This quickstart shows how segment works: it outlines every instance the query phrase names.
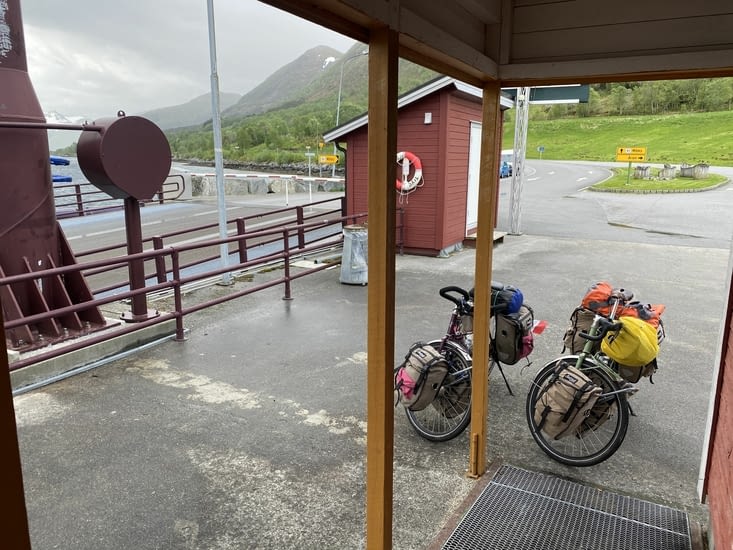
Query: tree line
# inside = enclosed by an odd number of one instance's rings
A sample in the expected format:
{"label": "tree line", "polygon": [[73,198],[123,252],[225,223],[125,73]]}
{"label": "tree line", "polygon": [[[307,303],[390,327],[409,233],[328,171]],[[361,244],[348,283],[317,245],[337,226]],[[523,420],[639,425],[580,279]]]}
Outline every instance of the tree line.
{"label": "tree line", "polygon": [[672,80],[598,84],[590,86],[588,103],[580,104],[537,105],[530,107],[530,117],[539,120],[545,120],[572,117],[652,115],[679,113],[726,111],[733,109],[733,78]]}
{"label": "tree line", "polygon": [[[264,113],[243,118],[222,121],[223,156],[226,162],[232,164],[276,165],[305,164],[306,152],[332,154],[332,146],[323,142],[323,134],[335,126],[335,96],[332,90],[327,94],[321,93],[297,105],[289,105]],[[726,111],[733,109],[733,78],[718,78],[595,84],[590,87],[588,103],[578,104],[530,105],[530,121],[607,116],[656,115],[680,113]],[[174,159],[212,161],[214,157],[211,121],[201,126],[166,131]],[[366,85],[361,86],[355,79],[345,86],[340,108],[340,124],[364,113],[367,106]],[[406,91],[420,85],[419,76],[413,74],[410,82],[401,82],[400,89]],[[513,121],[513,109],[504,112],[505,124]],[[65,154],[75,155],[76,143],[68,149]],[[435,74],[422,73],[424,79]]]}

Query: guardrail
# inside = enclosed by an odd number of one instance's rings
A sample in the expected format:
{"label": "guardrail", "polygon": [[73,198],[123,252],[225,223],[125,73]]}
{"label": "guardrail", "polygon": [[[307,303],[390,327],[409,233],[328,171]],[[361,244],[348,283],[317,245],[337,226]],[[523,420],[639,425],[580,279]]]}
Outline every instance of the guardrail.
{"label": "guardrail", "polygon": [[[292,299],[291,281],[328,268],[333,264],[324,262],[293,272],[291,265],[293,259],[343,244],[343,236],[340,231],[329,239],[316,239],[310,243],[302,243],[299,236],[321,227],[345,225],[365,218],[366,214],[330,219],[249,232],[222,239],[216,239],[178,246],[150,250],[136,254],[120,256],[30,273],[0,278],[0,287],[9,285],[38,284],[50,278],[67,276],[74,273],[118,267],[127,268],[135,262],[151,263],[157,266],[170,265],[166,272],[166,278],[137,289],[130,289],[69,306],[8,321],[4,326],[6,334],[11,334],[12,329],[25,325],[37,327],[48,321],[107,304],[144,295],[147,299],[152,293],[171,292],[173,297],[173,310],[135,323],[124,324],[95,332],[74,334],[56,346],[49,346],[48,352],[36,342],[27,344],[35,352],[10,364],[12,371],[167,321],[175,320],[175,339],[184,340],[184,317],[188,314],[274,286],[284,285],[284,299]],[[282,264],[282,275],[263,283],[232,291],[216,298],[189,305],[183,304],[183,291],[185,287],[224,274],[250,271],[274,263]],[[242,243],[254,239],[281,243],[279,250],[254,258],[237,261],[226,266],[203,270],[192,270],[181,261],[182,256],[192,251],[217,248],[223,244],[241,247]],[[43,338],[36,327],[35,332],[42,344]],[[188,293],[192,300],[195,293]]]}
{"label": "guardrail", "polygon": [[[240,263],[276,252],[279,239],[261,231],[274,229],[279,230],[285,225],[296,227],[289,247],[301,250],[308,246],[331,238],[340,231],[345,209],[345,197],[315,201],[309,204],[267,211],[248,216],[228,219],[226,223],[227,234],[236,237],[227,248],[233,260]],[[108,265],[85,269],[83,273],[92,293],[97,296],[115,293],[129,286],[129,275],[125,266]],[[186,242],[210,240],[210,232],[219,231],[218,223],[207,224],[156,235],[143,239],[143,247],[158,250],[177,245],[181,240]],[[220,257],[220,252],[198,253],[193,248],[182,258],[182,269],[204,269]],[[76,259],[82,261],[113,255],[125,255],[128,243],[119,243],[114,245],[74,252]],[[145,270],[145,279],[163,282],[171,273],[173,266],[163,258],[158,258],[154,264]],[[328,224],[310,222],[324,219],[331,220]],[[330,232],[326,228],[334,226],[334,230]],[[255,224],[258,230],[253,233]]]}
{"label": "guardrail", "polygon": [[[53,187],[57,219],[61,219],[85,216],[108,211],[121,210],[123,206],[123,200],[111,198],[106,192],[100,190],[90,182],[72,183],[54,182]],[[181,174],[170,174],[159,190],[152,199],[140,203],[158,203],[162,204],[166,201],[174,200],[187,197],[186,193],[190,193],[190,183],[186,186],[186,176]]]}

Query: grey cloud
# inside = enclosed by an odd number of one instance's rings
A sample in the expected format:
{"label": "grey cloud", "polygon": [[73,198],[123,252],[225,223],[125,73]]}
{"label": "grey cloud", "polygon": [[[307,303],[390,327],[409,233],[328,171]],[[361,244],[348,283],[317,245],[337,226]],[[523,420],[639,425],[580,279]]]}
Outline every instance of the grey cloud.
{"label": "grey cloud", "polygon": [[[110,116],[120,109],[133,113],[184,102],[210,90],[210,60],[206,0],[119,0],[112,2],[97,0],[77,0],[61,3],[56,0],[21,0],[30,76],[44,111],[55,110],[67,115]],[[283,65],[292,61],[306,50],[319,45],[328,45],[344,52],[353,44],[352,40],[254,0],[214,0],[218,74],[221,91],[246,93]]]}

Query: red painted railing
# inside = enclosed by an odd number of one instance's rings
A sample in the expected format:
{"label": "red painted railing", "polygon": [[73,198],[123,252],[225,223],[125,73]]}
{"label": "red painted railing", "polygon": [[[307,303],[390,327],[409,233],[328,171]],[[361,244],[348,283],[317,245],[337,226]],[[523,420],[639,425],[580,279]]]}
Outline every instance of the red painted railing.
{"label": "red painted railing", "polygon": [[[132,255],[120,256],[30,273],[0,278],[0,285],[36,284],[48,278],[68,275],[78,271],[82,272],[120,267],[126,268],[133,262],[149,262],[157,266],[170,265],[165,278],[159,277],[156,282],[137,289],[127,289],[114,294],[65,307],[12,320],[5,323],[6,335],[15,327],[26,325],[40,326],[48,319],[60,319],[69,314],[142,295],[148,296],[154,293],[170,292],[173,296],[174,310],[134,323],[125,324],[88,334],[73,334],[60,345],[43,347],[37,342],[27,343],[35,352],[10,364],[12,371],[123,335],[174,319],[176,324],[175,337],[181,341],[184,337],[184,317],[191,313],[271,287],[283,285],[285,299],[292,299],[292,281],[332,266],[329,262],[314,263],[312,267],[293,270],[291,265],[292,259],[314,254],[343,245],[342,225],[365,219],[365,213],[360,215],[303,223],[239,234],[223,239],[209,240],[181,246],[154,249]],[[282,265],[282,275],[258,284],[232,290],[216,298],[183,305],[183,291],[187,286],[228,273],[242,273],[276,263]],[[245,241],[263,239],[280,245],[276,251],[260,257],[206,270],[193,270],[181,263],[181,257],[187,253],[198,250],[217,249],[224,243],[238,247]],[[340,228],[328,239],[323,238],[302,245],[298,237],[325,227]],[[192,301],[196,293],[188,293],[187,301]],[[294,247],[290,244],[294,241],[299,243]]]}

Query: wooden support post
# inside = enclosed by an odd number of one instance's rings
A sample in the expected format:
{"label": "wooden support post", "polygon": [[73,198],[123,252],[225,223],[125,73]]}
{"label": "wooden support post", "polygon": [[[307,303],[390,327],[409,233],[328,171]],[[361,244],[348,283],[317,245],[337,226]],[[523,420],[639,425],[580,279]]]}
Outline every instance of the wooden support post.
{"label": "wooden support post", "polygon": [[[1,520],[0,532],[5,547],[20,550],[30,550],[31,546],[29,534],[18,439],[6,346],[5,330],[0,345],[0,410],[0,431],[3,435],[3,466],[0,470],[0,484],[3,488],[3,507],[4,511],[0,516]],[[4,326],[2,311],[0,306],[0,326]]]}
{"label": "wooden support post", "polygon": [[498,170],[501,146],[500,89],[498,82],[490,82],[484,86],[483,101],[481,159],[480,165],[475,270],[473,371],[470,450],[468,476],[478,478],[486,471],[486,433],[488,410],[488,380],[490,297],[490,286],[492,274],[493,231],[494,231],[499,180]]}
{"label": "wooden support post", "polygon": [[385,28],[372,30],[369,43],[368,134],[368,209],[369,213],[367,350],[368,354],[367,385],[367,460],[366,545],[368,550],[383,550],[392,548],[393,435],[394,427],[393,383],[395,312],[395,192],[394,187],[396,158],[398,54],[398,36],[395,31]]}

